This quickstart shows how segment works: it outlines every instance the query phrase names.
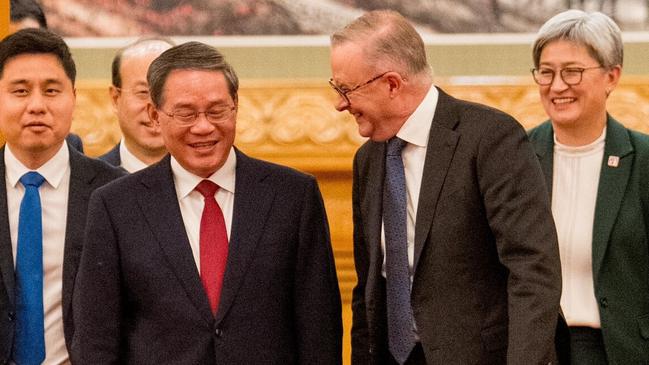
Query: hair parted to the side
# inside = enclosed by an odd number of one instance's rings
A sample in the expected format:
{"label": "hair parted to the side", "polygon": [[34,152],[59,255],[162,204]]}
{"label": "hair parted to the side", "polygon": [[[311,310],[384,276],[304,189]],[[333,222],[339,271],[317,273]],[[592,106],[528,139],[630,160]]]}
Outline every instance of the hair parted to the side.
{"label": "hair parted to the side", "polygon": [[25,54],[51,54],[57,57],[67,76],[74,86],[76,75],[76,67],[69,49],[64,40],[58,35],[46,29],[38,28],[28,28],[19,31],[8,36],[0,43],[0,78],[7,62],[14,57]]}
{"label": "hair parted to the side", "polygon": [[172,47],[164,52],[151,63],[147,75],[147,79],[153,104],[159,108],[164,102],[164,97],[163,92],[166,81],[169,75],[172,71],[186,69],[212,71],[222,72],[228,84],[229,93],[236,104],[239,82],[237,76],[234,70],[225,60],[224,56],[215,48],[200,42],[192,41]]}
{"label": "hair parted to the side", "polygon": [[111,79],[113,86],[120,88],[122,87],[122,82],[120,70],[123,57],[127,53],[131,50],[137,48],[150,44],[157,43],[162,43],[172,47],[177,44],[171,39],[167,37],[154,35],[155,36],[147,36],[140,38],[134,42],[118,50],[115,55],[112,61],[111,68]]}
{"label": "hair parted to the side", "polygon": [[374,10],[366,13],[335,33],[330,37],[332,48],[350,42],[363,47],[369,63],[374,64],[390,63],[395,67],[402,67],[400,71],[415,75],[425,72],[430,73],[431,69],[427,61],[424,43],[420,35],[409,21],[396,11],[390,10]]}
{"label": "hair parted to the side", "polygon": [[603,67],[609,69],[618,65],[623,66],[623,45],[620,28],[611,18],[600,12],[593,12],[589,13],[579,10],[573,9],[558,14],[549,19],[540,29],[533,44],[533,60],[535,68],[539,66],[541,54],[545,46],[551,42],[558,40],[567,40],[586,47],[590,55]]}

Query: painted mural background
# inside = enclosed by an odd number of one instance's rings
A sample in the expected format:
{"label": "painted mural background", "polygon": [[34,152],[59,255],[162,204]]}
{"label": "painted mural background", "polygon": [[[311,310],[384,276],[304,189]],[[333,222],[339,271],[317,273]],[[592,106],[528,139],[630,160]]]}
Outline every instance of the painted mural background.
{"label": "painted mural background", "polygon": [[601,11],[613,17],[624,31],[640,31],[649,29],[649,0],[400,0],[128,0],[41,0],[51,28],[67,37],[134,36],[153,33],[172,36],[215,35],[306,35],[329,34],[369,9],[391,8],[399,11],[416,23],[421,33],[500,33],[535,32],[542,23],[556,13],[569,8]]}

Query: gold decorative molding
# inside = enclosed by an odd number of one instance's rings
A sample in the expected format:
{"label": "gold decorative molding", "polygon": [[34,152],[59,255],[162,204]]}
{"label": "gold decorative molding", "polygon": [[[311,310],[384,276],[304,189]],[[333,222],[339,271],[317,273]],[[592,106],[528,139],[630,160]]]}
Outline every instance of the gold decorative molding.
{"label": "gold decorative molding", "polygon": [[[356,123],[348,113],[339,113],[334,108],[336,97],[326,82],[309,80],[285,81],[249,81],[243,80],[240,90],[236,145],[243,150],[261,158],[265,158],[313,172],[346,171],[351,168],[351,158],[363,139],[358,136]],[[436,80],[438,85],[455,97],[489,105],[511,114],[526,128],[531,128],[547,118],[539,101],[538,88],[528,77],[494,77],[460,78],[456,77]],[[77,83],[77,107],[72,129],[82,136],[89,155],[96,156],[106,151],[120,139],[120,133],[108,95],[108,80],[93,81],[83,80]],[[612,94],[608,104],[612,115],[631,128],[649,133],[649,76],[623,78],[619,86]]]}
{"label": "gold decorative molding", "polygon": [[[356,123],[348,113],[339,113],[333,108],[337,97],[325,81],[303,80],[281,81],[259,81],[243,80],[240,89],[236,144],[240,149],[253,156],[291,166],[316,175],[320,184],[329,218],[343,301],[349,304],[355,279],[352,248],[351,171],[353,155],[363,139],[358,136]],[[494,77],[462,78],[456,77],[435,80],[444,90],[455,97],[492,106],[513,115],[527,130],[547,118],[539,101],[538,88],[529,77]],[[97,156],[111,148],[121,137],[108,94],[109,80],[80,80],[77,85],[77,105],[72,130],[82,137],[88,155]],[[624,77],[608,102],[610,113],[629,127],[649,133],[649,77]]]}
{"label": "gold decorative molding", "polygon": [[[356,282],[353,258],[352,236],[353,232],[351,195],[352,161],[354,153],[363,140],[358,136],[356,123],[348,113],[339,113],[334,108],[337,97],[325,81],[303,80],[283,81],[260,81],[244,80],[240,87],[236,145],[251,156],[290,166],[313,174],[317,177],[323,196],[328,216],[343,304],[343,316],[345,328],[344,348],[345,360],[349,359],[350,346],[349,333],[351,322],[351,291]],[[455,77],[435,80],[444,90],[455,97],[492,106],[511,114],[528,130],[547,118],[539,101],[538,88],[529,77],[494,77],[462,78]],[[82,137],[86,153],[91,156],[98,156],[108,150],[122,138],[108,94],[109,80],[80,80],[77,84],[77,105],[71,130]],[[609,113],[629,127],[649,134],[649,76],[623,78],[608,102]]]}
{"label": "gold decorative molding", "polygon": [[[316,80],[266,81],[243,80],[240,87],[236,145],[249,155],[294,167],[313,174],[318,178],[328,214],[344,304],[350,302],[352,288],[355,283],[352,246],[351,184],[353,155],[364,139],[358,136],[356,123],[348,113],[339,113],[334,108],[337,97],[325,81]],[[511,114],[528,130],[547,118],[539,101],[538,88],[528,77],[438,78],[435,83],[455,97],[492,106]],[[77,105],[71,129],[82,137],[86,153],[91,156],[98,156],[108,150],[122,138],[108,93],[109,80],[80,80],[77,84]],[[636,77],[624,77],[608,101],[608,110],[612,115],[630,128],[649,133],[649,76]]]}

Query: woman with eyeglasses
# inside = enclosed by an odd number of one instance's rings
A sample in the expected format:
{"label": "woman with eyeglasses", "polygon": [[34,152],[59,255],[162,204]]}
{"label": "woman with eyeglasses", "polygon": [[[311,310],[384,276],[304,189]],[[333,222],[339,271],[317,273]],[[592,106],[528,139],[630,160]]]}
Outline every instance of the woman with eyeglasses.
{"label": "woman with eyeglasses", "polygon": [[559,239],[563,284],[561,306],[570,333],[570,364],[649,364],[649,136],[626,128],[607,112],[606,102],[620,79],[623,61],[623,46],[620,29],[609,17],[599,12],[589,13],[570,9],[553,17],[542,26],[533,45],[534,79],[539,86],[539,95],[549,120],[529,132],[546,178]]}

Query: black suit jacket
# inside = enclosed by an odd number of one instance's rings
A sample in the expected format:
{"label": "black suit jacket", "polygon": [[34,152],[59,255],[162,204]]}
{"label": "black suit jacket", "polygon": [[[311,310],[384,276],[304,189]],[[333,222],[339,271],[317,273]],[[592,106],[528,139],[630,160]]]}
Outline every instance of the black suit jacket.
{"label": "black suit jacket", "polygon": [[120,143],[117,143],[113,148],[106,153],[97,158],[108,163],[113,166],[120,167],[121,165],[120,147]]}
{"label": "black suit jacket", "polygon": [[158,163],[97,191],[91,199],[84,254],[81,261],[74,300],[76,326],[72,358],[82,364],[337,364],[341,362],[341,303],[324,207],[316,181],[311,177],[287,168],[252,159],[237,151],[236,186],[228,259],[217,317],[211,314],[182,220],[168,156]]}
{"label": "black suit jacket", "polygon": [[[92,192],[97,188],[118,177],[123,175],[122,171],[116,169],[102,162],[88,158],[72,147],[68,147],[70,152],[70,165],[71,169],[64,251],[62,301],[64,328],[66,343],[69,351],[73,334],[72,307],[71,303],[73,286],[81,254],[84,229],[89,198]],[[11,355],[14,333],[15,299],[14,289],[15,285],[14,267],[8,214],[6,184],[2,183],[0,189],[0,357],[0,364],[8,362]],[[0,176],[5,177],[4,146],[0,151]]]}
{"label": "black suit jacket", "polygon": [[[553,342],[561,290],[559,255],[555,230],[543,177],[539,164],[523,129],[513,118],[495,109],[454,99],[441,90],[430,132],[416,218],[414,272],[411,301],[419,336],[428,364],[547,364],[555,359]],[[355,158],[353,183],[354,251],[358,282],[353,292],[352,363],[357,364],[384,364],[389,360],[385,296],[385,281],[381,273],[383,258],[380,246],[385,144],[369,141],[359,149]]]}

